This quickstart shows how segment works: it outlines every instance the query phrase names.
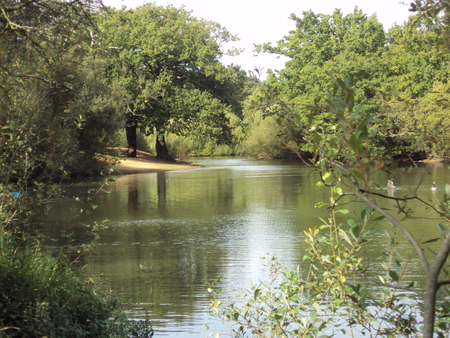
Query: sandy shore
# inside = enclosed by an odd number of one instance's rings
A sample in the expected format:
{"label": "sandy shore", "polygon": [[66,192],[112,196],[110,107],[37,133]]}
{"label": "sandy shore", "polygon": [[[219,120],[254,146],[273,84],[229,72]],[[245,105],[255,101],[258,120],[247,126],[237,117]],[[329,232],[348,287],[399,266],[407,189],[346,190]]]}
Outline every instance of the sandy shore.
{"label": "sandy shore", "polygon": [[199,166],[194,166],[186,162],[180,161],[176,163],[162,161],[156,158],[156,156],[149,153],[137,150],[137,158],[130,158],[125,156],[126,152],[126,148],[115,148],[107,155],[111,160],[115,156],[118,160],[118,164],[111,167],[115,169],[114,174],[127,174],[150,173],[166,171],[185,170],[197,168]]}

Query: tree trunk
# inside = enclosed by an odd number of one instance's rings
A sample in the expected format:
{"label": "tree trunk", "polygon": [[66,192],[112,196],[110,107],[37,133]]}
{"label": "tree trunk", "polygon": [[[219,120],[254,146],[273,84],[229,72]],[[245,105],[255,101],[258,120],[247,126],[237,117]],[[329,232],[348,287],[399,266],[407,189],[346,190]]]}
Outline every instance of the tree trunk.
{"label": "tree trunk", "polygon": [[423,338],[433,338],[434,334],[435,315],[436,309],[435,310],[436,304],[436,294],[438,289],[437,284],[437,278],[434,278],[428,274],[427,277],[427,284],[423,299],[424,303],[423,326]]}
{"label": "tree trunk", "polygon": [[134,119],[127,121],[126,126],[127,149],[127,157],[136,157],[137,151],[137,121]]}
{"label": "tree trunk", "polygon": [[163,136],[158,136],[156,142],[156,157],[164,161],[172,162],[176,162],[174,158],[168,153],[168,149],[166,144],[165,141],[165,137]]}
{"label": "tree trunk", "polygon": [[439,276],[450,254],[450,233],[448,233],[439,251],[438,252],[432,265],[426,273],[427,280],[427,284],[424,296],[424,308],[423,321],[424,323],[423,338],[430,338],[434,337],[434,331],[436,312],[436,302],[438,289],[449,282],[445,280],[443,283],[439,284]]}

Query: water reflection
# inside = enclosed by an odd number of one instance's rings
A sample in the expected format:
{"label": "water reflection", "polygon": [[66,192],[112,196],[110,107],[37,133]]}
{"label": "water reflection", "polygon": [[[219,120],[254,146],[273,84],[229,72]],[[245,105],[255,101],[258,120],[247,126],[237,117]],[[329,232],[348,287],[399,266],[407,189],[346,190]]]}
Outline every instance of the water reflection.
{"label": "water reflection", "polygon": [[[108,188],[112,193],[100,195],[95,203],[99,205],[95,213],[96,220],[107,218],[111,221],[109,229],[101,234],[101,244],[90,257],[85,257],[81,263],[92,273],[105,275],[114,294],[138,304],[127,304],[131,317],[141,317],[149,314],[154,322],[157,337],[202,337],[202,325],[209,324],[212,334],[221,331],[221,324],[209,315],[207,292],[207,283],[221,278],[220,286],[228,295],[236,288],[248,288],[249,280],[258,281],[268,274],[261,256],[277,255],[282,262],[293,267],[300,263],[305,252],[303,230],[321,224],[321,218],[326,221],[328,213],[313,206],[319,201],[328,201],[329,190],[314,188],[317,178],[309,169],[296,162],[247,160],[239,159],[202,159],[203,168],[188,171],[121,176]],[[372,257],[372,269],[379,269],[379,250],[389,250],[390,241],[383,231],[375,235],[367,250],[374,253]],[[442,191],[431,192],[427,181],[446,182],[446,171],[433,168],[422,189],[417,191],[425,199],[439,198]],[[415,181],[410,175],[395,177],[396,187],[395,194],[400,197],[412,190],[407,184]],[[422,222],[412,222],[409,227],[412,232],[425,239],[433,235],[426,231]],[[62,200],[55,208],[48,221],[52,222],[66,211],[71,202]],[[412,267],[407,272],[413,280],[420,272],[410,251],[405,251],[405,256],[411,255]],[[86,187],[68,186],[68,195],[78,195]],[[385,200],[383,206],[394,211],[396,206],[393,200]],[[358,219],[361,205],[349,208],[356,213],[350,217]],[[387,178],[379,176],[378,184],[385,187]],[[417,209],[415,202],[411,202],[410,206]],[[391,193],[384,188],[383,193]],[[405,250],[409,250],[406,241]]]}

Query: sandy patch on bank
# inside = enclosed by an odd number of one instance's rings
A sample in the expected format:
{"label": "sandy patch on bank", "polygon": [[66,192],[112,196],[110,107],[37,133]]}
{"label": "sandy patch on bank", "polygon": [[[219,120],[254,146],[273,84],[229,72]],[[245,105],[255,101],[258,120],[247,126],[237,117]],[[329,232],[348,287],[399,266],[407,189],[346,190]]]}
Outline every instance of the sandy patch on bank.
{"label": "sandy patch on bank", "polygon": [[162,161],[156,158],[156,156],[149,153],[137,150],[137,158],[132,158],[126,157],[126,148],[112,148],[106,155],[111,162],[115,156],[118,160],[118,166],[114,165],[110,166],[114,169],[114,174],[126,174],[149,173],[168,171],[183,170],[194,169],[199,167],[195,166],[187,162],[179,161],[175,163]]}

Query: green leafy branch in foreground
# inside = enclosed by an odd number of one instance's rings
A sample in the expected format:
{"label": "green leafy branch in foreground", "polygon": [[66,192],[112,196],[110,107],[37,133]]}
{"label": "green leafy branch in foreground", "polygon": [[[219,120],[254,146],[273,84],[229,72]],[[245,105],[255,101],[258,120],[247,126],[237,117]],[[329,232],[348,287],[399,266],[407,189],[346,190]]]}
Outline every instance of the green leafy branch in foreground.
{"label": "green leafy branch in foreground", "polygon": [[[367,272],[364,268],[364,246],[371,242],[377,231],[370,223],[373,209],[367,207],[362,210],[359,220],[349,219],[345,225],[337,223],[337,216],[349,214],[347,209],[332,210],[327,221],[323,220],[322,224],[304,231],[308,250],[303,259],[303,263],[294,270],[284,268],[275,256],[270,259],[269,274],[266,280],[251,285],[250,289],[223,302],[213,286],[209,289],[213,297],[211,304],[213,314],[222,320],[232,337],[252,336],[259,337],[332,337],[339,332],[355,338],[363,334],[371,337],[380,336],[408,337],[417,332],[417,314],[409,302],[404,302],[405,295],[396,293],[397,288],[402,289],[398,276],[407,268],[391,256],[385,267],[385,271],[381,277],[386,284],[375,288],[365,287],[361,275]],[[334,201],[334,195],[341,192],[339,188],[332,188],[331,205]]]}
{"label": "green leafy branch in foreground", "polygon": [[[373,133],[383,133],[383,120],[375,114],[367,114],[354,106],[354,91],[346,80],[332,78],[336,89],[322,102],[318,100],[314,105],[301,105],[310,109],[309,120],[309,129],[302,130],[304,136],[302,142],[289,142],[289,146],[299,153],[304,144],[315,151],[310,166],[319,173],[321,180],[315,187],[328,187],[332,192],[329,203],[318,203],[317,207],[327,207],[331,213],[330,220],[305,232],[305,241],[309,249],[303,263],[295,270],[284,271],[278,262],[272,264],[268,282],[261,282],[236,298],[224,302],[211,290],[215,296],[211,304],[214,314],[222,319],[229,328],[232,337],[251,335],[259,337],[331,337],[339,331],[353,337],[364,335],[371,337],[434,337],[445,337],[450,328],[450,305],[447,287],[449,283],[448,276],[447,259],[450,251],[450,232],[441,224],[436,241],[441,241],[441,248],[430,258],[425,254],[426,245],[432,241],[421,243],[402,222],[413,216],[413,211],[406,206],[409,201],[416,200],[426,205],[443,224],[448,223],[450,196],[446,195],[439,205],[424,201],[417,197],[416,190],[413,195],[399,198],[383,194],[371,178],[382,170],[395,169],[393,158],[385,155],[369,140]],[[383,238],[388,240],[388,247],[380,248],[376,262],[371,262],[366,252],[369,245],[377,246],[381,243],[373,224],[378,222],[380,226],[387,220],[391,225]],[[358,218],[348,220],[343,224],[338,222],[350,212],[341,208],[345,203],[357,208],[357,200],[366,203]],[[421,263],[424,274],[423,282],[416,284],[403,277],[408,270]],[[296,122],[298,112],[288,110],[293,106],[284,106],[285,112],[291,112],[279,118],[281,124]],[[399,255],[397,248],[402,241],[411,242],[412,249],[409,258]],[[395,202],[401,221],[381,204],[385,198]],[[322,111],[327,111],[331,116],[326,120],[316,120],[315,116]]]}

